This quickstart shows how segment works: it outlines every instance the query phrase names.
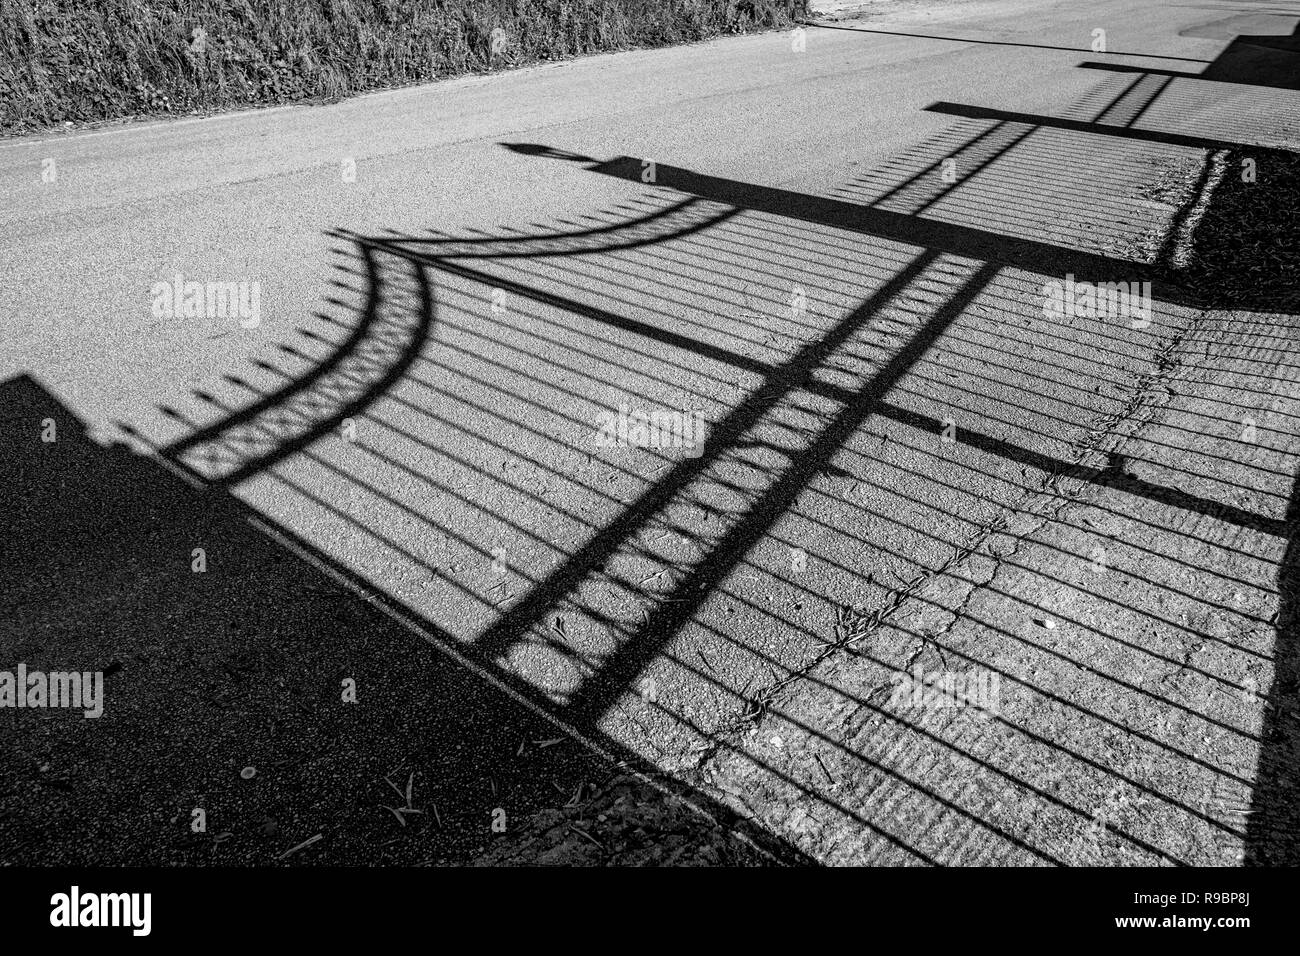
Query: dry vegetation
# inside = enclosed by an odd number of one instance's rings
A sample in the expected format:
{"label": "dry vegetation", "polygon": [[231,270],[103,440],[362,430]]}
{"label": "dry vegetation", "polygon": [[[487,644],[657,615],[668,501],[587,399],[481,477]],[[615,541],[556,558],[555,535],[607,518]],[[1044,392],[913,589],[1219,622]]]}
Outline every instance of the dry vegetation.
{"label": "dry vegetation", "polygon": [[152,113],[180,113],[341,97],[356,92],[602,51],[680,43],[726,34],[785,26],[805,11],[807,0],[96,0],[0,0],[0,130],[36,129],[67,121],[81,122]]}

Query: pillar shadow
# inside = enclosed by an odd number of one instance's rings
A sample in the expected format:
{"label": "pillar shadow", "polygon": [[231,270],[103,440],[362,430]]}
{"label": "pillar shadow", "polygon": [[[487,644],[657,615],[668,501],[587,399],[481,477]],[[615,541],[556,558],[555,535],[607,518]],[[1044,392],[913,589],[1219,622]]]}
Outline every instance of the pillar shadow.
{"label": "pillar shadow", "polygon": [[1300,608],[1296,607],[1300,592],[1300,474],[1297,475],[1286,517],[1289,541],[1276,579],[1280,602],[1273,653],[1273,675],[1271,687],[1266,689],[1261,734],[1261,750],[1246,829],[1245,865],[1294,866],[1300,863]]}

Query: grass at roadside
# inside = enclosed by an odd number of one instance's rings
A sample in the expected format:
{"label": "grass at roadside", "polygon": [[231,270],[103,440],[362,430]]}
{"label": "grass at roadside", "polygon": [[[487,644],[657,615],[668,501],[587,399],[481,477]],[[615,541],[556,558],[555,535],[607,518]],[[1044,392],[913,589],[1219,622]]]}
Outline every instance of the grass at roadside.
{"label": "grass at roadside", "polygon": [[101,0],[93,4],[62,0],[0,0],[0,131],[33,130],[64,122],[83,122],[146,114],[183,113],[336,98],[359,92],[597,52],[689,42],[727,34],[786,26],[806,12],[807,0]]}

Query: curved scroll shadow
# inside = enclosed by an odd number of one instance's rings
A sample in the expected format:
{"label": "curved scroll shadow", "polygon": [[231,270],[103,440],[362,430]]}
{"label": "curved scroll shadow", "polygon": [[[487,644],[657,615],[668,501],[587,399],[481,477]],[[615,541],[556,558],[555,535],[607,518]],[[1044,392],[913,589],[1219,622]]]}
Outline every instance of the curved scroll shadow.
{"label": "curved scroll shadow", "polygon": [[[400,381],[418,356],[434,325],[435,298],[423,264],[406,258],[418,292],[418,309],[385,311],[386,286],[377,256],[381,249],[375,241],[339,230],[331,234],[337,238],[349,238],[356,244],[365,267],[366,295],[360,318],[342,343],[321,361],[274,392],[161,450],[163,457],[192,471],[197,457],[220,462],[218,447],[229,451],[235,432],[260,433],[267,440],[243,460],[235,459],[225,473],[203,475],[205,481],[221,488],[234,485],[276,464],[338,427],[345,419],[358,415]],[[285,417],[293,402],[308,410],[295,421]],[[383,251],[400,255],[400,251],[388,247]],[[375,352],[388,362],[376,361]],[[402,321],[413,314],[414,321]]]}
{"label": "curved scroll shadow", "polygon": [[[696,233],[729,218],[735,211],[713,209],[693,197],[647,214],[627,218],[609,225],[520,236],[468,241],[404,236],[364,236],[338,228],[328,235],[354,243],[364,264],[365,300],[356,323],[328,355],[269,394],[159,450],[159,455],[213,487],[229,488],[281,462],[362,413],[398,383],[416,361],[435,326],[436,299],[430,269],[457,275],[477,275],[457,262],[462,259],[487,258],[497,259],[565,256],[630,249]],[[417,289],[414,309],[393,303],[392,280],[385,280],[383,255],[400,260]]]}

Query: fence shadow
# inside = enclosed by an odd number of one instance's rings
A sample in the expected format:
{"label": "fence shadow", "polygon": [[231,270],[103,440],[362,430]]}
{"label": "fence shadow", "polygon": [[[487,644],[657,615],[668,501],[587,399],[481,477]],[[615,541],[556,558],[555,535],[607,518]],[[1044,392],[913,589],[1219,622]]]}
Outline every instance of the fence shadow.
{"label": "fence shadow", "polygon": [[[544,743],[551,717],[618,762],[664,763],[715,796],[726,790],[722,761],[746,788],[724,799],[780,836],[763,846],[783,862],[1088,863],[1103,837],[1110,862],[1182,863],[1294,859],[1294,797],[1283,768],[1294,753],[1282,709],[1295,695],[1294,610],[1281,606],[1275,640],[1266,608],[1289,592],[1294,534],[1290,321],[1271,282],[1216,283],[1188,244],[1209,241],[1244,142],[1183,128],[1176,113],[1187,79],[1116,72],[1059,118],[936,103],[955,123],[929,141],[822,197],[733,180],[635,156],[601,160],[539,144],[505,143],[513,154],[635,184],[621,203],[571,218],[488,232],[332,236],[336,284],[320,313],[275,355],[163,409],[180,439],[126,426],[156,461],[80,442],[20,445],[5,468],[23,490],[42,472],[15,535],[25,660],[103,661],[124,703],[112,743],[88,744],[92,731],[23,714],[9,743],[15,759],[53,726],[52,754],[87,752],[96,781],[127,751],[130,787],[180,808],[214,793],[244,821],[270,812],[238,770],[257,743],[306,801],[319,771],[335,775],[340,793],[394,794],[382,778],[417,766],[447,815],[419,832],[450,857],[480,847],[502,792],[526,809],[595,776],[595,758]],[[1008,693],[999,713],[915,713],[878,693],[917,664],[997,671]],[[1146,317],[1044,316],[1045,285],[1068,277],[1075,282],[1152,284]],[[103,824],[69,767],[52,798],[38,763],[22,785],[47,797],[0,826],[25,828],[34,854],[58,815],[76,809],[75,839],[94,845]],[[681,442],[599,442],[601,416],[622,409],[642,425],[655,410],[700,415],[708,431]],[[395,860],[421,852],[391,802],[375,814],[341,810],[343,859],[391,838]],[[9,382],[28,437],[45,417],[69,418],[35,382]],[[1257,453],[1205,442],[1267,406]],[[40,587],[134,596],[68,616]],[[1116,567],[1104,585],[1091,575],[1090,534]],[[212,689],[201,716],[189,704],[197,675],[216,671]],[[340,682],[354,676],[371,709],[338,703]],[[1249,323],[1219,327],[1204,309],[1258,311]],[[276,802],[301,820],[318,810],[280,792]],[[136,810],[120,810],[121,841],[141,828]],[[259,834],[244,827],[239,852],[257,859]],[[1294,157],[1245,144],[1264,166]],[[192,548],[205,547],[208,571],[191,571]],[[1016,555],[1029,543],[1048,565]],[[1253,800],[1249,824],[1232,813]]]}

